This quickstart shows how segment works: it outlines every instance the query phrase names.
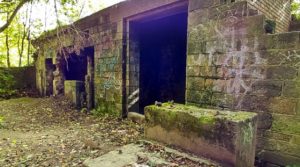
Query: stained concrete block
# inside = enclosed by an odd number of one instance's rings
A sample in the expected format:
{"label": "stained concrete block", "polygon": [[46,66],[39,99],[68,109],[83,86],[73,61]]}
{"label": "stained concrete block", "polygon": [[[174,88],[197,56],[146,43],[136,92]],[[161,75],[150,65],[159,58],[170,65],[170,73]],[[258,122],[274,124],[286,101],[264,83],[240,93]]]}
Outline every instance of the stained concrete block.
{"label": "stained concrete block", "polygon": [[147,106],[145,109],[146,123],[145,132],[145,136],[150,139],[176,146],[200,156],[203,156],[219,162],[225,166],[250,167],[254,166],[256,140],[257,122],[257,116],[255,113],[247,112],[241,112],[221,111],[209,109],[204,109],[192,106],[165,103],[161,107],[155,106]]}
{"label": "stained concrete block", "polygon": [[64,82],[64,93],[67,98],[77,107],[79,108],[83,106],[81,106],[82,98],[82,94],[84,91],[84,82],[80,81],[72,80],[68,80]]}

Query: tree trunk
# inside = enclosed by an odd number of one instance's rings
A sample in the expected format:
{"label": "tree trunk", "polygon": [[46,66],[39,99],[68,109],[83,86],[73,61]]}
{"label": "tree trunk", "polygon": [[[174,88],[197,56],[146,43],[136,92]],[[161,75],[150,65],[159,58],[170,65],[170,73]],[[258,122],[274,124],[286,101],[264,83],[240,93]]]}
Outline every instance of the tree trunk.
{"label": "tree trunk", "polygon": [[22,58],[24,53],[25,45],[24,47],[25,43],[25,40],[27,36],[27,29],[26,29],[28,17],[28,6],[26,12],[26,17],[24,22],[23,25],[23,29],[21,43],[21,47],[19,53],[19,67],[23,66],[22,65]]}
{"label": "tree trunk", "polygon": [[19,67],[23,66],[22,65],[22,59],[24,51],[24,47],[26,35],[26,26],[24,23],[24,27],[21,41],[21,47],[19,49]]}
{"label": "tree trunk", "polygon": [[31,23],[32,9],[32,3],[31,1],[30,8],[29,18],[28,25],[28,35],[27,39],[28,41],[27,56],[27,66],[31,65],[30,64],[30,53],[31,39]]}
{"label": "tree trunk", "polygon": [[29,29],[28,36],[28,42],[27,55],[27,66],[31,65],[30,64],[30,48],[31,42],[30,35],[30,31]]}
{"label": "tree trunk", "polygon": [[[5,40],[7,55],[6,54],[7,58],[6,57],[7,60],[7,67],[10,68],[10,54],[9,39],[9,35],[7,31],[5,34]],[[9,18],[9,13],[7,13],[7,21]]]}
{"label": "tree trunk", "polygon": [[6,43],[7,57],[7,67],[10,68],[10,54],[9,41],[9,36],[7,32],[6,35]]}

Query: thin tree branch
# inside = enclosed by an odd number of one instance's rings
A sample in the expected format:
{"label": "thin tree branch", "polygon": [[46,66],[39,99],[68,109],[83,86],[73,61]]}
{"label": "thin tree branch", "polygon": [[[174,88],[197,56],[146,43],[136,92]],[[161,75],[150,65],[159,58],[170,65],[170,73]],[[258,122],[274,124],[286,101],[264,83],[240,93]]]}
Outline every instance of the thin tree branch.
{"label": "thin tree branch", "polygon": [[9,26],[15,17],[18,12],[22,7],[22,6],[28,2],[32,1],[30,0],[22,0],[17,6],[14,10],[12,14],[4,25],[0,27],[0,33],[4,31],[8,26],[9,28]]}

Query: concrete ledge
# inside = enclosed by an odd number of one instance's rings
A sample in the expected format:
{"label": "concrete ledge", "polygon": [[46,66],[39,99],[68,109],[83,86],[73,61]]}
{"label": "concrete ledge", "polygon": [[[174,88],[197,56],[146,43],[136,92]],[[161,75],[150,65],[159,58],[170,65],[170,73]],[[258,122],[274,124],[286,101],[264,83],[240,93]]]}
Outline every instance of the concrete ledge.
{"label": "concrete ledge", "polygon": [[192,106],[188,106],[176,104],[172,104],[164,103],[161,107],[155,106],[149,106],[145,108],[146,123],[145,132],[146,137],[157,141],[176,146],[201,156],[211,159],[220,163],[225,166],[252,167],[254,164],[256,142],[257,116],[255,113],[247,112],[241,112],[221,111],[209,109],[203,109]]}

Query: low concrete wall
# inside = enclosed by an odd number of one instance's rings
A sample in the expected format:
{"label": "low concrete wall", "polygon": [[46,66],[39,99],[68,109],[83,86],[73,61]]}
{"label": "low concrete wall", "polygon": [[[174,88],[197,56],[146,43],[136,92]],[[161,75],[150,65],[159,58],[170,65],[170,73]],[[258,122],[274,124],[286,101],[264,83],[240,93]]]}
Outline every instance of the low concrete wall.
{"label": "low concrete wall", "polygon": [[161,106],[149,106],[145,108],[146,125],[145,130],[145,135],[147,138],[173,145],[201,156],[211,159],[220,163],[224,166],[252,167],[254,164],[257,122],[257,117],[255,113],[247,112],[239,112],[223,111],[208,109],[204,109],[192,106],[188,106],[177,104],[170,104],[166,103]]}
{"label": "low concrete wall", "polygon": [[33,67],[20,67],[6,68],[0,68],[1,72],[3,70],[10,74],[14,77],[15,83],[13,86],[14,89],[35,89],[36,87],[36,82],[35,67],[31,66]]}

